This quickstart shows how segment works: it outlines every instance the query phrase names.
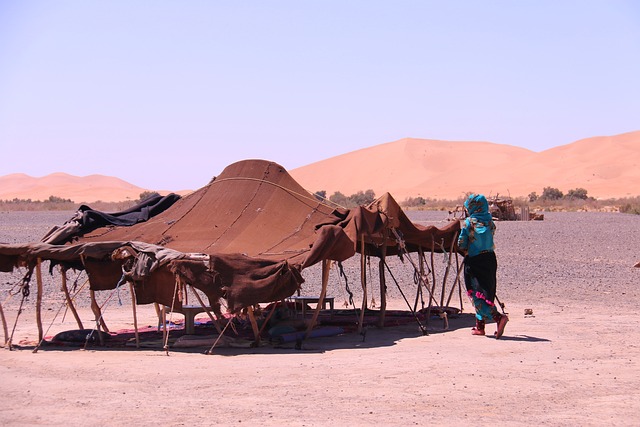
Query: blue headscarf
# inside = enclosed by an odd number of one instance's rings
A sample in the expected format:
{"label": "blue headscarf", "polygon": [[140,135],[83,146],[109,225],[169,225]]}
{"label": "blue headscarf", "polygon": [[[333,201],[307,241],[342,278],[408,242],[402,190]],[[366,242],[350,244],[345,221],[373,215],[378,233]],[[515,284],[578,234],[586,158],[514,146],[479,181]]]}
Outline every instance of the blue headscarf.
{"label": "blue headscarf", "polygon": [[476,219],[483,224],[488,225],[492,222],[492,217],[489,211],[489,206],[485,196],[481,194],[470,194],[464,204],[464,206],[468,213],[470,217]]}
{"label": "blue headscarf", "polygon": [[461,231],[458,241],[458,247],[468,250],[468,256],[474,256],[486,251],[494,251],[493,233],[495,229],[495,225],[489,212],[489,205],[484,195],[480,194],[471,194],[463,204],[468,213],[469,217],[465,220],[465,224]]}

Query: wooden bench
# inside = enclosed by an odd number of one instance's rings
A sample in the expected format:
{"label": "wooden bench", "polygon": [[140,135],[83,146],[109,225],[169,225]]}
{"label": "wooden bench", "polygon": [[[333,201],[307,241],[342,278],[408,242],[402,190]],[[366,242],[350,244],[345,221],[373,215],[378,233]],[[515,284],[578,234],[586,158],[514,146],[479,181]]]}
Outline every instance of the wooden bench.
{"label": "wooden bench", "polygon": [[[211,307],[207,306],[204,307],[200,305],[185,305],[180,309],[175,309],[173,311],[184,315],[185,319],[185,333],[191,335],[195,333],[195,316],[199,314],[207,311],[211,312]],[[170,307],[165,306],[164,308],[166,312],[172,311]]]}
{"label": "wooden bench", "polygon": [[[306,314],[307,303],[313,303],[317,304],[321,301],[319,296],[292,296],[286,299],[290,302],[293,302],[297,313],[297,303],[301,303],[302,309],[302,317],[304,318]],[[334,297],[325,297],[323,301],[323,309],[327,309],[327,305],[329,306],[330,314],[332,317],[334,308]]]}

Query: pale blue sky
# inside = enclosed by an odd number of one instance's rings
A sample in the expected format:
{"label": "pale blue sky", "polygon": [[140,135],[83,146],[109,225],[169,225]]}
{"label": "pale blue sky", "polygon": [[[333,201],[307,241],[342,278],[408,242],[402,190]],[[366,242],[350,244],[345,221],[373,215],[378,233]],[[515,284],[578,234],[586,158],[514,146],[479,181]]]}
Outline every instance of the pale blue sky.
{"label": "pale blue sky", "polygon": [[427,1],[302,1],[44,1],[0,0],[0,144],[3,154],[0,175],[19,172],[39,177],[57,171],[83,176],[95,173],[119,177],[141,187],[162,190],[196,189],[204,185],[230,163],[247,158],[271,159],[290,169],[362,148],[409,137],[429,139],[487,141],[540,151],[588,137],[640,130],[640,1],[599,0]]}

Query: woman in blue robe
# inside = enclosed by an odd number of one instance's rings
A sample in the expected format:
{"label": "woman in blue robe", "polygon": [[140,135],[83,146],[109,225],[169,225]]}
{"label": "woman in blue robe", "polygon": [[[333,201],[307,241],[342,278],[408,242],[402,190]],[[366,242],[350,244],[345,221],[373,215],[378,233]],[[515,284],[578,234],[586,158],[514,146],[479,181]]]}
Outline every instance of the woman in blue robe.
{"label": "woman in blue robe", "polygon": [[497,329],[494,335],[497,339],[503,335],[506,324],[509,320],[506,314],[500,314],[495,306],[497,263],[494,241],[495,225],[489,212],[488,202],[483,194],[471,194],[464,203],[467,215],[458,240],[458,247],[466,252],[464,260],[464,277],[468,295],[473,302],[476,313],[476,325],[472,330],[473,335],[485,335],[485,322],[492,320],[496,321]]}

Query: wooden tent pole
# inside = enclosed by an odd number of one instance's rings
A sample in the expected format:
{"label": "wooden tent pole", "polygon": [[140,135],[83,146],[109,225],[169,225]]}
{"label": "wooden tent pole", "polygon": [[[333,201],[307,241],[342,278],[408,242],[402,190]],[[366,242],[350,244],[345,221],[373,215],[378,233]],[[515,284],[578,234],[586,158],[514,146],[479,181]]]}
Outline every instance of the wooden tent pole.
{"label": "wooden tent pole", "polygon": [[[276,310],[278,302],[274,302],[274,305],[272,309],[268,314],[264,321],[262,326],[260,327],[259,334],[261,336],[264,330],[267,326],[269,322],[269,321]],[[285,300],[284,299],[281,301],[283,306],[285,304]],[[220,333],[222,333],[221,330]]]}
{"label": "wooden tent pole", "polygon": [[158,324],[157,329],[158,333],[160,331],[163,319],[163,314],[159,304],[156,302],[152,303],[154,304],[155,311],[158,318]]}
{"label": "wooden tent pole", "polygon": [[163,344],[167,339],[168,331],[167,326],[166,305],[162,304],[160,311],[160,315],[162,324],[163,338]]}
{"label": "wooden tent pole", "polygon": [[447,304],[445,305],[449,306],[452,297],[457,285],[457,286],[460,291],[460,273],[461,273],[458,256],[457,251],[456,253],[456,276],[453,283],[451,290],[448,297]]}
{"label": "wooden tent pole", "polygon": [[[448,255],[447,264],[443,278],[442,287],[441,297],[441,301],[440,303],[441,307],[444,306],[444,299],[446,291],[446,280],[447,280],[450,269],[454,242],[452,242],[452,245]],[[444,243],[442,246],[444,250]]]}
{"label": "wooden tent pole", "polygon": [[8,333],[8,327],[7,325],[5,316],[2,307],[1,302],[0,305],[0,317],[3,325],[4,337],[3,346],[7,344],[9,342]]}
{"label": "wooden tent pole", "polygon": [[364,234],[362,234],[360,242],[361,250],[361,283],[363,291],[362,303],[362,307],[358,324],[358,333],[361,333],[363,329],[364,317],[367,306],[367,298],[366,259],[364,239]]}
{"label": "wooden tent pole", "polygon": [[[434,296],[435,290],[436,281],[435,272],[434,256],[435,248],[435,242],[436,241],[432,240],[431,254],[430,258],[431,264],[432,279],[431,294],[433,301],[437,303],[435,299],[435,294]],[[431,299],[429,305],[430,307],[431,305]]]}
{"label": "wooden tent pole", "polygon": [[[170,330],[167,328],[166,315],[166,307],[163,303],[163,318],[164,328],[163,343],[164,341],[163,349],[165,350],[165,354],[169,357],[169,347],[168,343]],[[173,314],[176,308],[175,304],[179,289],[180,283],[176,280],[174,283],[174,287],[171,305],[170,310],[170,316],[169,321],[171,324]],[[180,300],[180,301],[182,305],[182,300]]]}
{"label": "wooden tent pole", "polygon": [[[463,310],[463,302],[462,293],[461,280],[458,280],[458,291],[459,295],[460,307],[461,313]],[[460,263],[458,258],[458,254],[456,252],[456,261],[458,272],[457,274],[460,274],[460,271],[464,272],[464,258],[462,264]]]}
{"label": "wooden tent pole", "polygon": [[101,309],[97,302],[95,295],[95,291],[94,290],[90,290],[91,302],[91,306],[92,310],[94,313],[96,322],[101,326],[104,331],[108,333],[110,331],[109,330],[104,319],[103,320]]}
{"label": "wooden tent pole", "polygon": [[137,318],[136,301],[135,289],[133,283],[129,282],[130,291],[132,300],[132,306],[134,325],[134,331],[136,344],[136,348],[139,348],[140,344],[138,326]]}
{"label": "wooden tent pole", "polygon": [[422,294],[422,288],[421,283],[424,276],[424,269],[423,250],[422,246],[418,246],[419,266],[419,271],[420,279],[418,280],[417,287],[416,296],[415,298],[413,310],[417,312],[417,307],[419,299],[419,298]]}
{"label": "wooden tent pole", "polygon": [[67,282],[67,278],[66,271],[67,271],[64,267],[60,266],[61,282],[63,292],[64,292],[67,305],[71,311],[78,325],[79,329],[85,329],[80,318],[74,305],[68,289]]}
{"label": "wooden tent pole", "polygon": [[386,311],[387,302],[386,295],[386,284],[385,267],[387,248],[387,231],[386,228],[383,232],[383,239],[381,251],[381,256],[379,262],[379,271],[380,293],[381,304],[380,305],[380,315],[378,325],[382,329],[384,326]]}
{"label": "wooden tent pole", "polygon": [[320,309],[324,306],[324,299],[326,295],[330,270],[331,260],[326,259],[322,261],[322,285],[320,294],[316,308],[310,321],[305,332],[304,339],[308,338],[317,321]]}
{"label": "wooden tent pole", "polygon": [[253,306],[249,306],[248,308],[247,306],[247,311],[255,338],[255,342],[256,346],[260,343],[261,339],[259,330],[255,316]]}
{"label": "wooden tent pole", "polygon": [[[101,326],[104,323],[99,305],[97,303],[95,296],[95,290],[90,290],[91,303],[91,307],[94,314],[97,332],[98,332],[98,337],[100,345],[104,345],[103,337],[101,333]],[[107,332],[106,325],[104,326],[105,332]]]}
{"label": "wooden tent pole", "polygon": [[36,306],[36,318],[38,330],[39,337],[38,341],[41,342],[43,339],[43,330],[41,313],[42,299],[43,287],[41,267],[41,260],[42,259],[38,258],[36,268],[37,289]]}

